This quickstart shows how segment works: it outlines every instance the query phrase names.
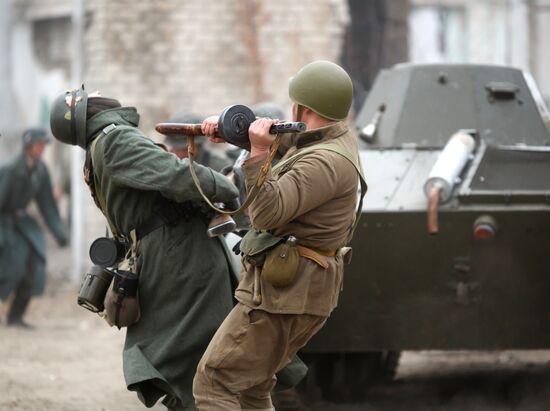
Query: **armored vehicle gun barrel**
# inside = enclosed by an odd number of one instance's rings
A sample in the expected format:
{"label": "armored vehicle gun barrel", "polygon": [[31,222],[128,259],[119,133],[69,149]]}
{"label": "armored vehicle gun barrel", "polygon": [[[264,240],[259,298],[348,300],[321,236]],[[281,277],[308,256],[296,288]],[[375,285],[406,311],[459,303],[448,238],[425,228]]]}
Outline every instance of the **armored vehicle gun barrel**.
{"label": "armored vehicle gun barrel", "polygon": [[456,184],[460,181],[459,177],[474,150],[476,146],[476,142],[474,138],[470,133],[475,133],[475,131],[460,130],[451,137],[440,154],[436,162],[430,172],[428,178],[424,184],[424,192],[429,201],[428,206],[428,232],[435,235],[439,231],[437,219],[438,205],[440,201],[444,203],[448,202],[451,198],[452,191]]}
{"label": "armored vehicle gun barrel", "polygon": [[359,133],[359,137],[364,141],[371,144],[374,140],[378,126],[385,110],[385,105],[381,105],[378,109],[369,123],[364,127],[363,127]]}

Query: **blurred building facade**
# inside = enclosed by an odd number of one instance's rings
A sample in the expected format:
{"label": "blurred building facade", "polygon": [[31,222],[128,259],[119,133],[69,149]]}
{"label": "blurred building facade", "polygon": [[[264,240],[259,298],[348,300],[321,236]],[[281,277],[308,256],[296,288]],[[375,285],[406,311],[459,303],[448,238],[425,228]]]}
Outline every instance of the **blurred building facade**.
{"label": "blurred building facade", "polygon": [[[298,3],[288,0],[274,2],[251,0],[238,1],[232,0],[145,0],[137,2],[130,0],[85,0],[83,60],[85,87],[119,98],[123,104],[137,106],[142,114],[142,130],[151,131],[154,123],[168,116],[175,110],[189,109],[201,113],[217,113],[227,105],[238,101],[247,104],[271,99],[287,107],[286,85],[289,77],[304,63],[318,58],[337,59],[340,51],[342,33],[347,23],[346,0],[305,0]],[[48,103],[59,90],[70,85],[72,49],[71,13],[75,0],[5,0],[11,4],[11,79],[21,121],[46,123]],[[30,108],[25,102],[34,101]]]}
{"label": "blurred building facade", "polygon": [[409,17],[409,53],[411,61],[423,63],[440,62],[510,65],[529,71],[535,79],[547,104],[550,102],[550,73],[547,68],[550,63],[550,54],[545,40],[550,37],[550,0],[411,0],[411,11]]}
{"label": "blurred building facade", "polygon": [[[22,129],[32,125],[48,126],[49,103],[63,89],[78,86],[81,79],[89,90],[101,90],[103,94],[118,98],[123,104],[136,106],[142,115],[141,130],[155,138],[161,137],[152,131],[155,123],[166,119],[175,111],[189,110],[206,115],[219,113],[225,106],[236,103],[247,104],[270,100],[280,104],[290,114],[286,83],[299,67],[314,59],[343,60],[352,74],[370,84],[375,67],[370,63],[368,73],[358,66],[359,56],[376,56],[381,66],[397,62],[405,50],[412,62],[464,62],[514,65],[532,72],[546,101],[550,101],[550,73],[546,69],[550,55],[545,48],[545,40],[550,33],[550,0],[391,0],[366,9],[370,13],[382,10],[375,19],[383,20],[379,32],[371,28],[361,31],[361,23],[373,25],[373,16],[350,16],[350,11],[361,10],[362,0],[278,0],[32,0],[0,0],[0,54],[5,57],[0,62],[0,159],[21,149],[18,138]],[[83,199],[81,245],[82,262],[86,263],[87,247],[92,239],[105,233],[103,218],[88,199],[79,176],[73,182],[71,191],[80,193]],[[46,158],[57,186],[68,186],[71,154],[69,148],[52,143]],[[355,36],[351,48],[349,29],[366,33],[364,43]],[[79,54],[75,49],[75,29],[81,29],[83,36]],[[84,7],[83,19],[75,19],[75,10]],[[79,174],[80,165],[73,165],[73,175]]]}

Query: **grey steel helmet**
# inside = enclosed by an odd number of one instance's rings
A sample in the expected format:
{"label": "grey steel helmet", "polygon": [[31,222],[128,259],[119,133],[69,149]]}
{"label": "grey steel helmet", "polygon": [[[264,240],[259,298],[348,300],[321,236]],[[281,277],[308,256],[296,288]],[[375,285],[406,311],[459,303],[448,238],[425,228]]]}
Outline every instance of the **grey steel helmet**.
{"label": "grey steel helmet", "polygon": [[[169,118],[167,122],[171,123],[202,124],[203,118],[194,112],[185,112],[179,112],[173,115]],[[165,144],[172,147],[182,149],[187,147],[187,136],[182,134],[183,135],[167,135],[165,139]],[[205,139],[202,138],[195,138],[195,144],[201,145]]]}
{"label": "grey steel helmet", "polygon": [[282,108],[277,104],[273,102],[261,102],[252,106],[252,110],[257,117],[265,117],[273,119],[277,119],[281,120],[284,118],[284,114]]}
{"label": "grey steel helmet", "polygon": [[323,60],[319,60],[308,64],[301,68],[295,76],[290,80],[289,87],[289,96],[292,101],[301,106],[307,107],[323,117],[332,120],[344,120],[347,116],[352,103],[353,95],[353,87],[351,79],[345,70],[335,63]]}
{"label": "grey steel helmet", "polygon": [[43,143],[49,143],[50,139],[47,130],[43,128],[29,128],[24,131],[22,136],[23,144],[23,149],[25,150],[34,144]]}
{"label": "grey steel helmet", "polygon": [[88,95],[83,86],[79,89],[69,90],[57,97],[53,102],[50,114],[50,125],[53,136],[58,140],[66,144],[77,145],[86,150],[86,115],[88,99]]}

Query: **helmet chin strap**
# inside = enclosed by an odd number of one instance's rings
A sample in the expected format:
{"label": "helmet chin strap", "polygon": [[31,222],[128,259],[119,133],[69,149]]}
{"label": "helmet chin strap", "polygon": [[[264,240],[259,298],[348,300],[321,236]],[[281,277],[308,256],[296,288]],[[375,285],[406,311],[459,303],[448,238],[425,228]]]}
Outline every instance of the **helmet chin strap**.
{"label": "helmet chin strap", "polygon": [[297,107],[296,121],[298,122],[302,121],[303,109],[305,108],[302,105],[298,104]]}

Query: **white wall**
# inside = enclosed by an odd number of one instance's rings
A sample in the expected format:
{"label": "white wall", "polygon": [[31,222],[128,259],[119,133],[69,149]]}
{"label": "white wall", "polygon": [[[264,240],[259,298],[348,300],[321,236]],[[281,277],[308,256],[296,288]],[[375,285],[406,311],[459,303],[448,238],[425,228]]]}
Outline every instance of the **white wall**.
{"label": "white wall", "polygon": [[497,64],[510,65],[531,72],[546,102],[550,102],[550,49],[547,42],[550,37],[550,0],[412,0],[412,10],[409,21],[410,29],[410,58],[412,62],[443,62]]}
{"label": "white wall", "polygon": [[409,20],[410,32],[409,41],[411,61],[422,63],[433,62],[503,64],[507,64],[507,14],[508,6],[506,0],[476,1],[465,0],[461,1],[455,0],[412,0],[413,5]]}
{"label": "white wall", "polygon": [[550,0],[539,0],[533,2],[533,6],[531,20],[534,31],[532,34],[533,39],[532,50],[533,55],[530,60],[532,67],[532,72],[538,84],[542,94],[547,104],[550,104],[550,47],[549,43],[550,39]]}

